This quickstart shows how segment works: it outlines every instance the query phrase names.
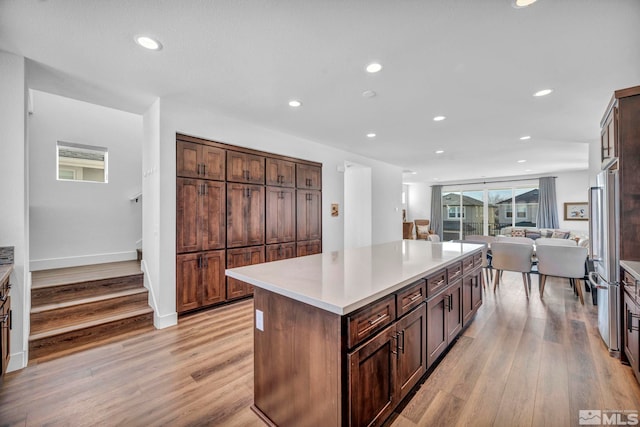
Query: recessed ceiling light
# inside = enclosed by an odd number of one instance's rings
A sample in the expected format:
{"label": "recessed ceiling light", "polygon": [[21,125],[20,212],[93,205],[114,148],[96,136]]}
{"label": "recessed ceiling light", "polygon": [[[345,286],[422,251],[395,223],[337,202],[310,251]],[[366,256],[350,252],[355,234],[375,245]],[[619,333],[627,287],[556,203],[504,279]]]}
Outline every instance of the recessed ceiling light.
{"label": "recessed ceiling light", "polygon": [[439,181],[439,178],[433,178],[434,181]]}
{"label": "recessed ceiling light", "polygon": [[150,37],[146,36],[137,36],[135,39],[136,43],[145,48],[151,50],[161,50],[162,48],[162,44],[158,41]]}
{"label": "recessed ceiling light", "polygon": [[533,96],[538,97],[544,96],[548,95],[554,91],[551,89],[544,89],[534,93]]}
{"label": "recessed ceiling light", "polygon": [[376,133],[370,132],[372,133],[368,133],[365,135],[369,138],[374,138],[376,137]]}
{"label": "recessed ceiling light", "polygon": [[525,172],[530,172],[533,170],[531,169],[526,169]]}
{"label": "recessed ceiling light", "polygon": [[512,6],[515,8],[523,8],[531,5],[537,1],[538,0],[512,0]]}
{"label": "recessed ceiling light", "polygon": [[439,150],[435,151],[436,154],[440,154],[444,153],[444,150]]}
{"label": "recessed ceiling light", "polygon": [[292,107],[300,107],[302,105],[301,101],[297,100],[292,100],[287,104]]}
{"label": "recessed ceiling light", "polygon": [[527,140],[531,139],[531,136],[527,135],[528,136],[523,136],[518,139],[522,140]]}
{"label": "recessed ceiling light", "polygon": [[520,163],[524,163],[527,161],[525,160],[519,160],[516,162]]}
{"label": "recessed ceiling light", "polygon": [[404,171],[403,169],[403,174],[410,174],[414,175],[418,173],[412,170],[406,169]]}
{"label": "recessed ceiling light", "polygon": [[375,91],[371,90],[367,90],[362,93],[363,98],[364,97],[369,98],[375,97],[377,95]]}
{"label": "recessed ceiling light", "polygon": [[382,65],[378,63],[371,63],[366,67],[366,71],[370,73],[375,73],[379,72],[382,68]]}
{"label": "recessed ceiling light", "polygon": [[436,116],[432,119],[435,121],[442,121],[446,119],[446,117],[444,116]]}

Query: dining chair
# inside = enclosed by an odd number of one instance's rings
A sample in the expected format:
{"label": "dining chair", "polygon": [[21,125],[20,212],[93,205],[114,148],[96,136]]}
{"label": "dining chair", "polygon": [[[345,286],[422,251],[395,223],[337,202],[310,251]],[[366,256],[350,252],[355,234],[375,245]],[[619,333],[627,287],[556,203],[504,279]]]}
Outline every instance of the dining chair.
{"label": "dining chair", "polygon": [[531,286],[531,279],[530,275],[532,270],[533,245],[505,242],[502,239],[491,244],[492,260],[492,268],[496,270],[493,279],[494,293],[498,285],[502,271],[506,271],[521,272],[526,296],[529,298],[529,293]]}
{"label": "dining chair", "polygon": [[512,243],[523,244],[533,245],[535,242],[533,239],[525,237],[521,237],[501,236],[496,236],[497,241],[502,242]]}
{"label": "dining chair", "polygon": [[567,278],[571,280],[582,304],[584,305],[584,300],[581,281],[585,278],[585,265],[587,258],[587,248],[576,246],[537,245],[536,252],[538,263],[540,297],[543,297],[544,290],[547,276]]}
{"label": "dining chair", "polygon": [[496,238],[494,236],[476,235],[467,235],[463,241],[463,242],[474,243],[481,243],[485,244],[485,248],[483,250],[482,264],[483,274],[483,288],[487,284],[491,283],[490,279],[493,280],[492,257],[490,250],[491,243],[495,242]]}

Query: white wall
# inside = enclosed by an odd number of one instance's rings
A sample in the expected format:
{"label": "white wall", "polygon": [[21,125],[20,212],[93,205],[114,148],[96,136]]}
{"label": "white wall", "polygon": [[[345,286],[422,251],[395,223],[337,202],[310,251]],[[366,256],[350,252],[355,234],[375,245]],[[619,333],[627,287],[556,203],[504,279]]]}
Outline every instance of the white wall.
{"label": "white wall", "polygon": [[13,322],[11,334],[9,371],[25,367],[28,360],[27,352],[28,348],[30,297],[30,284],[29,263],[27,191],[28,173],[25,154],[27,150],[26,125],[26,103],[25,58],[0,51],[0,135],[0,182],[2,182],[0,193],[0,246],[14,246],[14,271],[9,279],[13,287],[10,292],[12,302]]}
{"label": "white wall", "polygon": [[412,183],[407,185],[409,190],[408,197],[408,208],[407,217],[408,221],[412,221],[416,219],[431,219],[431,185],[424,183]]}
{"label": "white wall", "polygon": [[372,239],[372,211],[371,170],[372,169],[351,163],[345,166],[344,180],[345,184],[344,195],[344,248],[351,248],[367,246],[371,245]]}
{"label": "white wall", "polygon": [[[31,271],[37,270],[123,260],[136,258],[136,243],[142,236],[142,204],[133,202],[129,198],[142,189],[141,169],[142,147],[142,116],[39,91],[33,91],[33,111],[29,123],[30,203]],[[74,181],[58,181],[56,166],[56,141],[61,141],[106,147],[108,151],[108,183],[101,183]]]}
{"label": "white wall", "polygon": [[560,229],[569,230],[582,231],[588,235],[588,221],[564,220],[564,203],[569,202],[588,202],[589,188],[589,170],[576,172],[564,172],[553,174],[557,176],[556,183],[556,193],[558,206],[559,210],[558,215]]}
{"label": "white wall", "polygon": [[[162,326],[169,326],[171,318],[175,318],[175,165],[176,158],[175,145],[176,132],[255,149],[323,163],[322,221],[323,233],[323,252],[341,249],[344,243],[344,219],[342,214],[336,218],[330,215],[331,202],[344,206],[344,168],[345,160],[371,168],[373,244],[402,239],[401,210],[401,168],[316,143],[271,129],[261,127],[208,111],[189,106],[169,98],[161,98],[160,103],[160,141],[147,140],[145,150],[154,153],[156,149],[153,145],[159,145],[160,158],[158,166],[159,180],[145,180],[145,194],[152,193],[159,200],[159,215],[157,260],[146,259],[157,252],[146,245],[153,240],[145,224],[143,235],[145,260],[148,266],[157,265],[157,270],[149,269],[149,279],[158,292],[156,293],[158,316],[166,321]],[[153,221],[152,214],[145,209],[143,222]],[[147,122],[149,114],[145,114],[145,130]]]}

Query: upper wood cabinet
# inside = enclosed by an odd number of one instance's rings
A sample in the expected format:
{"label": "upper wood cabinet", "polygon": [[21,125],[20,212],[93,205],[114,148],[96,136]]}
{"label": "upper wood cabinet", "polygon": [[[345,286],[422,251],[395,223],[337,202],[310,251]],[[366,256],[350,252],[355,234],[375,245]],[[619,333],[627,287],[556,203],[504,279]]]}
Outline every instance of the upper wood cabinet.
{"label": "upper wood cabinet", "polygon": [[296,209],[295,190],[291,188],[267,187],[266,190],[266,243],[269,244],[295,241],[296,237],[295,222]]}
{"label": "upper wood cabinet", "polygon": [[176,151],[177,160],[176,169],[176,173],[178,177],[197,178],[215,180],[224,180],[225,174],[225,150],[215,147],[184,141],[177,141]]}
{"label": "upper wood cabinet", "polygon": [[176,190],[176,253],[180,253],[225,248],[225,187],[224,182],[182,178],[178,178]]}
{"label": "upper wood cabinet", "polygon": [[304,164],[296,164],[296,188],[307,189],[320,190],[322,186],[322,171],[321,167]]}
{"label": "upper wood cabinet", "polygon": [[321,227],[322,220],[321,215],[321,192],[313,190],[297,190],[297,216],[296,220],[297,232],[297,240],[312,240],[321,239],[322,236]]}
{"label": "upper wood cabinet", "polygon": [[227,151],[227,181],[239,182],[244,183],[261,184],[265,184],[265,157],[257,155],[233,151]]}
{"label": "upper wood cabinet", "polygon": [[265,236],[265,188],[261,186],[244,184],[227,183],[227,247],[238,247],[264,244]]}
{"label": "upper wood cabinet", "polygon": [[295,185],[296,163],[288,161],[270,158],[266,158],[266,184],[269,186],[294,187]]}

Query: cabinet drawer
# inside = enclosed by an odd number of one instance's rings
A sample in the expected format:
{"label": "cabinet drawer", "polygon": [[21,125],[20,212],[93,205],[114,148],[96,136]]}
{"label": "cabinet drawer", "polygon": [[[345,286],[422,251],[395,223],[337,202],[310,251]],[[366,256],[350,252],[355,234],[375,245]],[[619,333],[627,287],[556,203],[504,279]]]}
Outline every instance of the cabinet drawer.
{"label": "cabinet drawer", "polygon": [[622,282],[625,290],[630,294],[635,297],[637,295],[638,289],[637,282],[633,276],[627,271],[623,269]]}
{"label": "cabinet drawer", "polygon": [[447,279],[448,283],[450,283],[456,280],[462,276],[463,270],[463,266],[461,262],[456,262],[456,263],[448,267],[447,268]]}
{"label": "cabinet drawer", "polygon": [[397,317],[399,318],[421,303],[426,299],[426,279],[422,279],[410,285],[396,294],[397,310]]}
{"label": "cabinet drawer", "polygon": [[368,306],[363,309],[347,316],[348,328],[348,347],[352,347],[361,342],[375,333],[388,325],[395,320],[395,294],[392,294],[379,301]]}
{"label": "cabinet drawer", "polygon": [[467,257],[462,261],[463,271],[464,274],[468,273],[474,269],[474,256],[472,255]]}
{"label": "cabinet drawer", "polygon": [[426,278],[427,286],[427,296],[430,297],[434,295],[447,286],[447,269],[443,269],[431,275]]}
{"label": "cabinet drawer", "polygon": [[480,253],[474,254],[473,257],[474,267],[477,268],[481,267],[482,265],[483,254],[481,251]]}

